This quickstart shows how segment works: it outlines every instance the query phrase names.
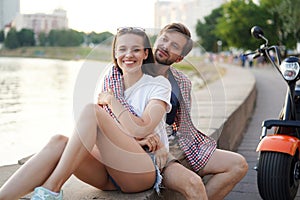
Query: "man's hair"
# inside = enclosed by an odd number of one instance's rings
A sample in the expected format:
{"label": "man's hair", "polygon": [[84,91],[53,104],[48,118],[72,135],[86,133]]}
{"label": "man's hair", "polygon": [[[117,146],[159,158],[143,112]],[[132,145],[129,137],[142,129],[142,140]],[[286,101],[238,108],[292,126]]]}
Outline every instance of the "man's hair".
{"label": "man's hair", "polygon": [[192,50],[193,46],[193,42],[191,38],[191,34],[188,28],[184,25],[180,23],[172,23],[167,25],[159,32],[159,36],[166,32],[171,32],[175,31],[182,34],[186,37],[187,41],[185,45],[181,54],[183,56],[185,56]]}

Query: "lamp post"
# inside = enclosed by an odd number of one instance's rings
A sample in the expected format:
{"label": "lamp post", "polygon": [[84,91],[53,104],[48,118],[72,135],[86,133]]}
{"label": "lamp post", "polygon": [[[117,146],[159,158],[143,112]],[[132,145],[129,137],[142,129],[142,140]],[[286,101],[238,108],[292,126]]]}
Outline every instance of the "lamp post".
{"label": "lamp post", "polygon": [[220,53],[222,50],[222,42],[223,41],[219,40],[217,42],[218,49],[218,53]]}

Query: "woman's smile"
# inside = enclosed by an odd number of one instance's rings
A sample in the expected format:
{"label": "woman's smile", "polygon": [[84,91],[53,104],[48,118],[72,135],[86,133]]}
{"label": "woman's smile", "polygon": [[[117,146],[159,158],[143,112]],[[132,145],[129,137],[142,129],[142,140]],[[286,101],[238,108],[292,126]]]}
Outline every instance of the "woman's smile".
{"label": "woman's smile", "polygon": [[124,60],[123,63],[127,65],[131,65],[135,63],[137,61],[129,60]]}

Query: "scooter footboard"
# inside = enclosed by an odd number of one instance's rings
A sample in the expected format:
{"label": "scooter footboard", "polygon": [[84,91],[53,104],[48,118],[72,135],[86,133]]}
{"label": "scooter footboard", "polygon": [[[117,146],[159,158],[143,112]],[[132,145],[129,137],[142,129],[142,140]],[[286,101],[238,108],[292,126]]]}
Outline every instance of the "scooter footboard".
{"label": "scooter footboard", "polygon": [[294,156],[297,149],[299,149],[300,140],[297,138],[292,136],[284,135],[276,134],[278,135],[269,135],[264,137],[260,142],[256,150],[257,151],[270,151],[286,153],[292,156]]}

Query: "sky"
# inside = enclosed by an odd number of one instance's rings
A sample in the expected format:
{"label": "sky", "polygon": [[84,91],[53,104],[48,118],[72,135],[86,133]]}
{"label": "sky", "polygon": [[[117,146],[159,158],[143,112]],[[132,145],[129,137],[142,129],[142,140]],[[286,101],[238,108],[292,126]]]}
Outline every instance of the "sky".
{"label": "sky", "polygon": [[69,28],[71,28],[79,31],[90,32],[92,31],[99,32],[109,31],[114,33],[118,27],[131,26],[147,28],[154,28],[154,4],[156,0],[20,0],[20,12],[23,14],[44,13],[51,14],[55,8],[62,8],[66,10],[69,24]]}

